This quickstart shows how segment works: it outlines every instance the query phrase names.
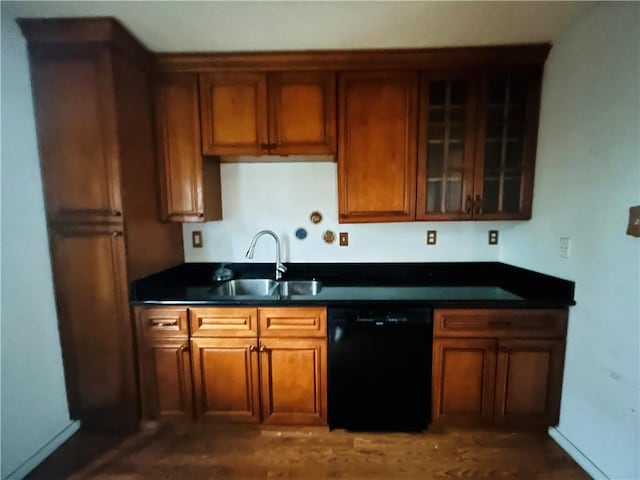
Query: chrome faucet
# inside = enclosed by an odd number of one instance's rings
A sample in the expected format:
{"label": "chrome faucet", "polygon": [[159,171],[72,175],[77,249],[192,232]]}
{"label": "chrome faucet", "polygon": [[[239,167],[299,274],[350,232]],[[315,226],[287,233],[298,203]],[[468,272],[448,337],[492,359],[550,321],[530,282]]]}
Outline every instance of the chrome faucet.
{"label": "chrome faucet", "polygon": [[262,230],[254,236],[246,253],[246,258],[252,259],[254,255],[254,252],[257,241],[260,237],[266,234],[271,236],[274,238],[276,245],[276,252],[275,275],[275,280],[281,279],[282,275],[287,271],[287,267],[281,263],[280,254],[280,241],[277,235],[273,231],[267,230]]}

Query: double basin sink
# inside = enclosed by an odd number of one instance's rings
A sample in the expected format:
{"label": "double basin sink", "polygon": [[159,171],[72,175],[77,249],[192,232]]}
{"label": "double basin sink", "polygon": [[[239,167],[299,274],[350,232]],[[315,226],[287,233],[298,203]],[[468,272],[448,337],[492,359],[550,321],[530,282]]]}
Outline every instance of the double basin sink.
{"label": "double basin sink", "polygon": [[277,281],[270,279],[238,279],[227,281],[211,289],[207,295],[217,297],[233,297],[250,296],[254,297],[293,296],[312,296],[316,295],[321,291],[322,287],[321,283],[316,280],[303,280]]}

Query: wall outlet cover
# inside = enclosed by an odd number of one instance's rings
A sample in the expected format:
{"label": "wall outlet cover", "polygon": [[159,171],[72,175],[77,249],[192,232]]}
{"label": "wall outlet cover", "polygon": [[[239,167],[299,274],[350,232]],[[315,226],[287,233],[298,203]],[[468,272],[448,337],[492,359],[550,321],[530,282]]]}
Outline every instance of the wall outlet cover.
{"label": "wall outlet cover", "polygon": [[565,258],[569,258],[571,241],[570,237],[560,237],[559,242],[559,253],[560,257]]}
{"label": "wall outlet cover", "polygon": [[435,230],[427,230],[426,240],[426,244],[429,245],[436,245],[437,241],[437,231]]}
{"label": "wall outlet cover", "polygon": [[491,245],[497,245],[499,236],[498,230],[489,230],[488,233],[488,244]]}

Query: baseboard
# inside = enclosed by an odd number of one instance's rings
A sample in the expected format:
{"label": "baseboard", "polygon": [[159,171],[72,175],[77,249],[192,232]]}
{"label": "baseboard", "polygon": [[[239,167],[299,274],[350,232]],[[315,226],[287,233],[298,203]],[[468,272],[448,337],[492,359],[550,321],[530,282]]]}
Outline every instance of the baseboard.
{"label": "baseboard", "polygon": [[550,427],[548,430],[550,437],[581,467],[593,478],[599,480],[610,480],[610,478],[603,472],[569,440],[555,427]]}
{"label": "baseboard", "polygon": [[77,432],[80,427],[80,421],[72,421],[62,430],[47,443],[37,451],[16,469],[7,476],[4,480],[19,480],[23,478],[36,467],[76,432]]}

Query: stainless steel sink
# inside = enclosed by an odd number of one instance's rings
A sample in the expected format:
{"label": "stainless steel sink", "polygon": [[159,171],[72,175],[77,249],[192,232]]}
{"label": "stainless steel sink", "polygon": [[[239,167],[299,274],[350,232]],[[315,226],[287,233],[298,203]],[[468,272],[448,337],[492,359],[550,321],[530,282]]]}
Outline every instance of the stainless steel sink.
{"label": "stainless steel sink", "polygon": [[212,289],[209,293],[210,296],[271,296],[277,293],[278,283],[271,279],[239,279],[228,281]]}
{"label": "stainless steel sink", "polygon": [[310,296],[318,295],[322,288],[322,284],[316,280],[312,280],[310,281],[284,281],[280,282],[280,295],[285,296],[299,295]]}

